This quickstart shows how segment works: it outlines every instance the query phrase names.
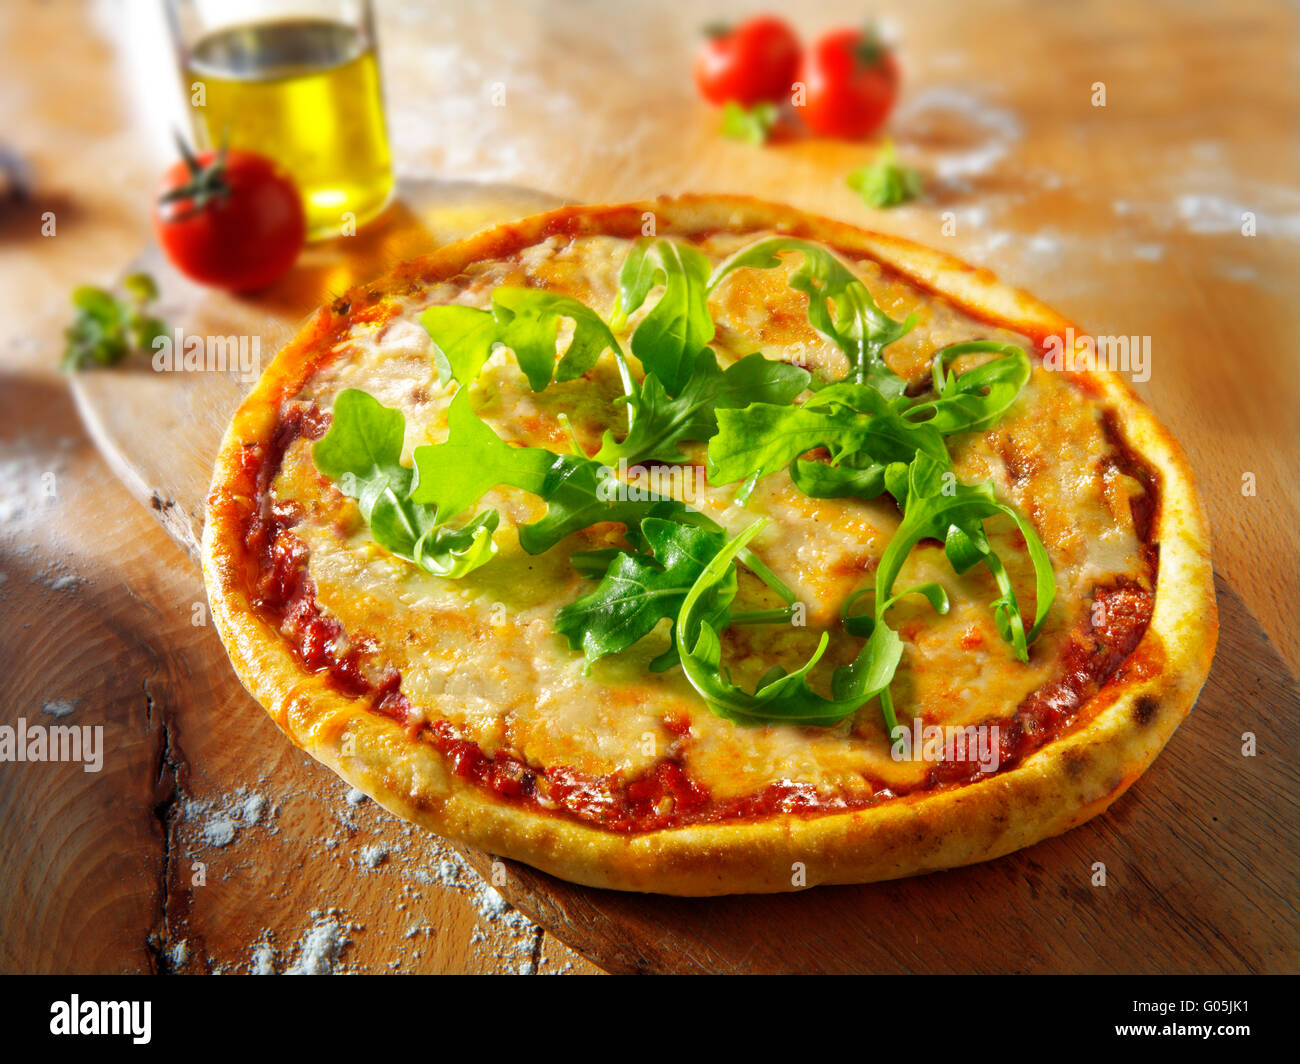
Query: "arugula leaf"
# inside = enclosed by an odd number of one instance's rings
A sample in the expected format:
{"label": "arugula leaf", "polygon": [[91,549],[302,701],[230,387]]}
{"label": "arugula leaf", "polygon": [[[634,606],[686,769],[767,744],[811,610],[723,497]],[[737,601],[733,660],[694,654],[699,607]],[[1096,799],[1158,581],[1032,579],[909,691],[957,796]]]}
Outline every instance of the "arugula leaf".
{"label": "arugula leaf", "polygon": [[458,529],[438,526],[425,532],[416,542],[411,560],[432,574],[451,579],[457,579],[485,564],[498,552],[492,536],[499,523],[499,516],[496,510],[488,510],[480,513],[464,526]]}
{"label": "arugula leaf", "polygon": [[[555,617],[555,629],[566,636],[572,649],[583,650],[588,662],[626,649],[648,634],[665,618],[676,620],[682,601],[704,568],[726,542],[724,533],[649,517],[642,522],[641,531],[654,556],[623,551],[617,552],[596,589],[561,609]],[[734,564],[727,576],[734,597],[736,578]]]}
{"label": "arugula leaf", "polygon": [[[497,347],[511,348],[533,391],[542,391],[553,379],[559,382],[575,379],[592,368],[606,348],[613,351],[620,360],[623,354],[612,332],[597,313],[577,300],[541,289],[501,286],[493,291],[491,311],[454,305],[429,307],[418,318],[435,344],[439,372],[443,379],[453,378],[463,385],[472,382]],[[560,320],[569,319],[575,326],[571,341],[556,364]]]}
{"label": "arugula leaf", "polygon": [[[1001,635],[1022,661],[1027,661],[1027,646],[1038,634],[1055,598],[1055,581],[1048,555],[1032,526],[1013,508],[996,500],[991,483],[969,486],[955,483],[947,463],[919,450],[909,464],[894,461],[885,468],[885,486],[903,506],[903,520],[878,565],[873,592],[876,605],[872,615],[849,617],[848,610],[859,595],[851,596],[842,609],[847,632],[868,637],[853,663],[832,673],[832,697],[828,699],[809,688],[805,677],[825,652],[828,640],[825,632],[809,662],[792,674],[777,666],[762,678],[753,693],[732,685],[721,663],[720,625],[703,617],[701,608],[722,592],[713,586],[727,565],[765,524],[765,519],[750,526],[714,558],[683,601],[677,624],[678,649],[687,678],[715,711],[731,719],[823,725],[836,723],[878,695],[887,732],[898,726],[888,688],[902,656],[902,641],[884,621],[888,609],[906,595],[922,595],[938,613],[948,612],[947,592],[933,582],[893,594],[893,586],[908,554],[923,538],[942,539],[952,568],[960,575],[981,562],[991,570],[1002,594],[991,604]],[[1001,514],[1011,517],[1024,537],[1035,572],[1037,602],[1034,622],[1027,631],[1004,565],[992,549],[982,527],[983,520]]]}
{"label": "arugula leaf", "polygon": [[570,563],[581,577],[598,580],[604,576],[610,565],[622,555],[628,552],[622,548],[614,547],[571,552]]}
{"label": "arugula leaf", "polygon": [[343,493],[355,500],[377,543],[393,552],[413,557],[415,543],[434,522],[434,513],[409,501],[412,469],[401,464],[405,420],[400,411],[385,407],[366,392],[347,388],[336,398],[329,432],[312,447],[313,458],[319,471],[339,483]]}
{"label": "arugula leaf", "polygon": [[806,388],[811,378],[804,369],[767,359],[757,351],[722,371],[711,348],[700,350],[692,372],[679,396],[670,399],[656,375],[648,373],[643,384],[625,398],[632,410],[631,427],[624,439],[618,442],[607,429],[600,448],[594,459],[612,465],[623,459],[630,463],[652,458],[667,462],[684,462],[689,459],[679,451],[683,442],[708,440],[717,430],[717,410],[743,407],[756,402],[786,404]]}
{"label": "arugula leaf", "polygon": [[789,286],[808,295],[808,316],[813,328],[847,355],[850,366],[848,381],[870,384],[888,398],[902,396],[906,383],[889,369],[882,356],[883,348],[911,330],[917,322],[915,313],[899,323],[879,309],[865,284],[827,248],[815,243],[791,237],[764,238],[732,255],[714,270],[707,284],[710,294],[730,273],[743,268],[769,269],[780,265],[780,252],[795,251],[801,254],[802,262],[788,277]]}
{"label": "arugula leaf", "polygon": [[400,411],[387,408],[367,393],[349,388],[336,397],[330,431],[312,447],[313,460],[321,473],[336,481],[344,494],[355,499],[377,545],[442,577],[457,578],[488,561],[496,550],[492,537],[500,518],[493,509],[480,514],[461,529],[448,529],[439,521],[437,510],[410,500],[413,470],[401,464],[405,420]]}
{"label": "arugula leaf", "polygon": [[[832,675],[832,699],[821,696],[808,685],[806,676],[825,653],[830,637],[824,632],[808,662],[792,673],[776,665],[760,679],[752,694],[733,684],[721,662],[720,626],[716,619],[723,608],[729,607],[735,592],[725,581],[734,560],[767,522],[761,518],[728,543],[706,566],[683,601],[676,628],[677,647],[685,675],[715,713],[738,722],[755,723],[769,722],[829,727],[848,716],[872,698],[885,693],[902,658],[902,641],[885,624],[877,624],[852,664],[836,669]],[[887,715],[888,725],[896,724],[890,711]]]}
{"label": "arugula leaf", "polygon": [[[949,346],[938,352],[931,363],[936,399],[915,403],[906,412],[907,419],[928,425],[944,435],[985,429],[996,423],[1008,409],[1031,376],[1029,357],[1020,346],[989,341],[974,341]],[[948,369],[948,364],[961,355],[986,352],[1003,355],[958,375]]]}
{"label": "arugula leaf", "polygon": [[548,504],[544,518],[519,529],[520,544],[526,552],[536,554],[545,551],[573,532],[600,522],[614,522],[625,524],[627,538],[637,547],[643,546],[640,529],[645,518],[659,518],[706,528],[718,528],[712,520],[676,499],[660,496],[639,488],[633,489],[613,475],[612,470],[593,460],[568,455],[557,456],[538,495]]}
{"label": "arugula leaf", "polygon": [[769,101],[763,101],[756,104],[751,108],[746,108],[735,101],[727,101],[724,106],[721,131],[724,136],[745,141],[753,145],[760,145],[766,142],[777,122],[778,112],[776,105]]}
{"label": "arugula leaf", "polygon": [[920,450],[946,463],[947,452],[939,432],[929,423],[915,424],[902,416],[910,401],[905,398],[889,400],[871,385],[840,382],[821,389],[800,406],[755,403],[741,410],[723,410],[718,413],[719,430],[708,446],[708,473],[711,483],[724,484],[766,476],[788,466],[805,453],[822,446],[829,450],[832,471],[845,459],[853,460],[843,473],[829,473],[813,469],[822,463],[801,462],[791,470],[803,485],[820,489],[809,494],[848,494],[851,486],[865,489],[882,482],[884,462],[908,461]]}
{"label": "arugula leaf", "polygon": [[921,177],[916,169],[902,165],[898,160],[893,141],[887,138],[874,161],[848,174],[846,184],[859,194],[867,205],[877,208],[889,208],[917,198],[922,190]]}
{"label": "arugula leaf", "polygon": [[448,520],[465,511],[489,491],[501,485],[515,486],[534,494],[541,494],[549,471],[559,456],[543,448],[514,447],[504,441],[473,411],[468,390],[463,385],[453,398],[448,409],[448,434],[445,442],[418,447],[413,454],[415,474],[409,494],[415,503],[431,505]]}
{"label": "arugula leaf", "polygon": [[[840,382],[825,386],[801,406],[757,405],[719,415],[719,429],[709,446],[709,478],[716,484],[755,480],[788,466],[797,487],[813,497],[876,497],[885,489],[884,468],[891,462],[909,463],[919,451],[948,466],[949,457],[942,436],[987,428],[998,421],[1030,377],[1029,357],[1018,347],[986,340],[949,346],[936,354],[933,364],[936,399],[917,402],[904,396],[888,400],[871,386]],[[957,376],[948,369],[949,362],[961,355],[986,352],[1003,355]],[[828,448],[831,463],[803,460],[799,456],[818,447]]]}
{"label": "arugula leaf", "polygon": [[414,503],[431,505],[449,519],[473,505],[483,494],[503,484],[520,488],[546,501],[548,510],[543,518],[518,530],[521,547],[530,554],[542,553],[573,532],[599,522],[620,522],[627,526],[629,539],[637,544],[643,518],[660,517],[706,527],[717,527],[705,516],[690,510],[685,503],[624,484],[603,463],[575,455],[558,455],[545,449],[514,447],[504,441],[472,411],[468,392],[462,388],[453,399],[448,411],[448,437],[444,443],[419,447],[414,451],[415,478],[409,495]]}
{"label": "arugula leaf", "polygon": [[846,456],[837,466],[818,461],[798,459],[791,463],[789,471],[793,483],[804,493],[815,498],[831,498],[854,497],[869,501],[877,497],[885,490],[885,463],[878,462],[864,451]]}
{"label": "arugula leaf", "polygon": [[[908,467],[893,463],[886,471],[887,484],[903,508],[903,520],[882,556],[876,572],[876,601],[885,601],[909,552],[919,541],[929,538],[941,540],[952,569],[960,575],[981,562],[991,570],[1001,595],[991,603],[1001,638],[1011,646],[1018,660],[1028,661],[1027,645],[1037,637],[1055,598],[1056,585],[1049,555],[1032,525],[1013,507],[996,500],[991,482],[972,486],[957,483],[945,465],[920,452]],[[1001,514],[1011,518],[1024,538],[1035,573],[1036,610],[1032,625],[1027,631],[1004,564],[989,544],[982,521]]]}
{"label": "arugula leaf", "polygon": [[[858,598],[874,594],[874,588],[867,588],[850,595],[841,608],[841,616],[845,630],[851,634],[865,637],[870,635],[878,622],[876,614],[851,615],[849,612],[853,604]],[[919,595],[925,598],[937,613],[947,614],[951,606],[946,590],[938,583],[928,582],[895,594],[886,602],[886,608],[903,598],[915,595]]]}
{"label": "arugula leaf", "polygon": [[704,254],[690,246],[666,239],[642,238],[634,244],[623,264],[619,275],[620,294],[619,313],[624,321],[642,306],[654,286],[663,284],[664,291],[656,304],[640,322],[632,334],[630,347],[648,375],[656,376],[669,396],[677,396],[687,384],[699,353],[714,338],[715,326],[707,304],[710,262]]}

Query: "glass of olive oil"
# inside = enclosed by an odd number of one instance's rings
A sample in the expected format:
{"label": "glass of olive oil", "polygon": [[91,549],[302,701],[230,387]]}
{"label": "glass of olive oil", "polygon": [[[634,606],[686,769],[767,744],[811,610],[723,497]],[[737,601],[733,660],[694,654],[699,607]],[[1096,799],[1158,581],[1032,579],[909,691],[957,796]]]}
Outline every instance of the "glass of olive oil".
{"label": "glass of olive oil", "polygon": [[303,197],[309,236],[315,240],[348,235],[381,212],[392,194],[393,182],[370,0],[312,0],[306,3],[168,0],[168,15],[178,50],[196,140],[203,148],[217,148],[223,143],[271,157],[293,177]]}

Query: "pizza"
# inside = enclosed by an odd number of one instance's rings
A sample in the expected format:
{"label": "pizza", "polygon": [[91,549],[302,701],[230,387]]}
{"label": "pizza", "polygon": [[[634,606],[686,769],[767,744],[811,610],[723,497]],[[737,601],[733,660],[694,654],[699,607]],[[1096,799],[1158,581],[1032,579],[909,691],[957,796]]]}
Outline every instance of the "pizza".
{"label": "pizza", "polygon": [[589,886],[683,895],[768,892],[901,877],[991,859],[1067,830],[1106,810],[1148,767],[1193,704],[1207,675],[1218,631],[1206,519],[1181,448],[1082,332],[1038,301],[943,253],[752,199],[692,196],[616,206],[569,207],[489,230],[410,262],[324,306],[269,366],[233,418],[216,462],[203,535],[203,569],[216,625],[242,682],[292,741],[393,812],[448,838]]}

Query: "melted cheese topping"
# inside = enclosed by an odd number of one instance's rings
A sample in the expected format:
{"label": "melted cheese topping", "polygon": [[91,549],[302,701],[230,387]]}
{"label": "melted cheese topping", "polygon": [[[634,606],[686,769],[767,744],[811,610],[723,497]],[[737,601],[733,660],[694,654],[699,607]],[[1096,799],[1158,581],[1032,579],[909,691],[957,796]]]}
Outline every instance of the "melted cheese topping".
{"label": "melted cheese topping", "polygon": [[[776,780],[806,784],[826,794],[869,794],[873,780],[901,788],[923,782],[930,765],[892,758],[876,701],[836,727],[740,726],[713,714],[679,671],[653,675],[646,664],[667,647],[667,622],[629,651],[590,666],[552,628],[555,611],[596,585],[574,574],[569,553],[622,542],[619,526],[594,526],[537,557],[522,552],[514,529],[542,516],[544,503],[515,489],[498,489],[482,501],[502,512],[498,557],[461,580],[441,580],[375,546],[355,506],[314,469],[306,439],[290,446],[272,490],[279,500],[297,499],[304,515],[294,531],[310,548],[309,570],[321,608],[339,621],[376,682],[389,667],[401,670],[403,694],[431,720],[448,720],[490,754],[503,749],[542,769],[565,766],[590,775],[640,776],[671,755],[717,799],[753,794]],[[1003,420],[990,431],[949,438],[956,471],[967,484],[987,480],[1034,523],[1053,560],[1059,593],[1043,632],[1023,665],[999,637],[988,604],[998,592],[983,566],[957,577],[936,545],[915,548],[895,586],[937,581],[948,590],[953,608],[942,617],[920,600],[901,602],[889,615],[906,647],[892,690],[900,721],[962,726],[1005,716],[1052,676],[1062,644],[1089,607],[1092,589],[1121,577],[1146,582],[1128,501],[1142,488],[1116,470],[1099,412],[1068,379],[1036,365],[1030,381]],[[360,388],[406,414],[405,462],[415,447],[446,438],[446,410],[456,386],[439,383],[430,340],[415,317],[425,307],[446,302],[486,308],[499,284],[542,286],[574,296],[608,319],[617,299],[617,275],[629,244],[614,237],[554,237],[501,261],[487,261],[400,304],[397,315],[377,326],[358,324],[298,396],[327,409],[344,388]],[[809,499],[782,472],[761,481],[745,508],[732,502],[736,486],[712,488],[700,477],[677,477],[677,493],[735,534],[763,514],[773,520],[752,546],[807,606],[806,626],[737,628],[724,636],[724,660],[747,689],[772,665],[800,666],[851,591],[868,584],[900,518],[891,500]],[[589,453],[606,427],[623,428],[618,377],[609,355],[587,377],[533,393],[511,355],[499,349],[472,388],[477,411],[504,439],[566,451],[565,413]],[[715,349],[724,365],[753,351],[839,376],[848,368],[841,353],[810,329],[804,296],[787,288],[783,269],[740,271],[714,295]],[[864,260],[853,264],[882,308],[897,319],[916,311],[919,326],[885,350],[892,369],[913,381],[926,377],[934,351],[951,343],[982,338],[1033,346],[1024,337],[980,322]],[[1034,610],[1032,565],[1011,522],[990,521],[988,533],[1006,564],[1026,617]],[[850,661],[861,643],[833,626],[831,649],[811,680],[826,692],[830,669]],[[696,243],[715,263],[759,234],[722,234]],[[761,584],[742,573],[742,601],[771,605]],[[666,729],[665,719],[690,725],[684,735]],[[691,456],[703,464],[703,444]]]}

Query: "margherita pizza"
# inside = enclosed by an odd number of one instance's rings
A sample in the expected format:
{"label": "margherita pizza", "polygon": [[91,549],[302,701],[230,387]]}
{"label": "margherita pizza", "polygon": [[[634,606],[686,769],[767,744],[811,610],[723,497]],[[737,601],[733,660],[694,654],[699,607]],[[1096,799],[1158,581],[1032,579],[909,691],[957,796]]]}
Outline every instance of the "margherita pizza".
{"label": "margherita pizza", "polygon": [[1206,521],[1181,449],[1117,374],[1099,365],[1089,338],[1037,301],[944,254],[754,200],[688,197],[624,206],[564,209],[491,230],[417,260],[325,306],[269,367],[235,416],[217,461],[204,534],[204,570],[215,619],[237,673],[290,739],[397,814],[450,838],[581,883],[634,891],[705,895],[887,879],[986,860],[1062,832],[1105,810],[1149,765],[1196,700],[1218,633]]}

